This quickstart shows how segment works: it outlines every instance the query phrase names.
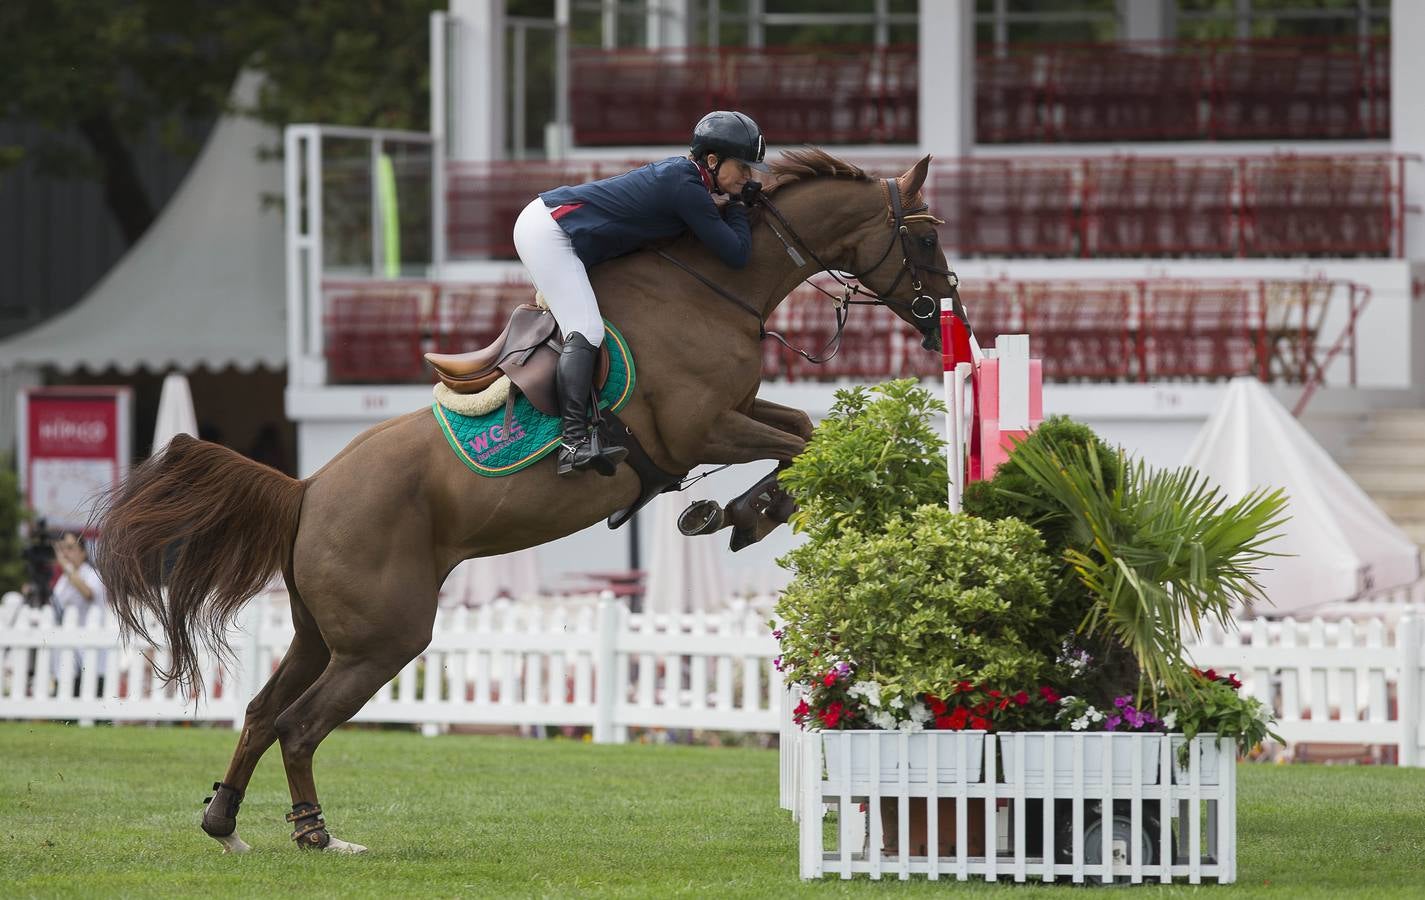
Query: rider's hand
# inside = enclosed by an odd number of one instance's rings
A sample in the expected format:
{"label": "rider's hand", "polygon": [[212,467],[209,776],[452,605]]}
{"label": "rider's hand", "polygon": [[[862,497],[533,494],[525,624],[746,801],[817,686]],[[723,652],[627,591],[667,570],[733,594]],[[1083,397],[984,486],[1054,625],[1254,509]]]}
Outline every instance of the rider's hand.
{"label": "rider's hand", "polygon": [[747,180],[741,189],[739,198],[741,202],[750,207],[756,204],[761,198],[762,186],[760,182],[753,180]]}
{"label": "rider's hand", "polygon": [[724,193],[714,193],[711,196],[716,208],[722,209],[728,205],[731,201],[731,197]]}

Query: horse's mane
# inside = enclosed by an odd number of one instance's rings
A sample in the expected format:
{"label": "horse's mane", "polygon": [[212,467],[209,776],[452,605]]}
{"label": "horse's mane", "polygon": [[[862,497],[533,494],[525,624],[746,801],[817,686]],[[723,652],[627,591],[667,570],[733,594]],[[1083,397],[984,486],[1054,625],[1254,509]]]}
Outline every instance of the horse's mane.
{"label": "horse's mane", "polygon": [[864,170],[815,147],[804,147],[782,151],[781,158],[769,164],[769,169],[774,176],[776,186],[780,187],[792,182],[815,177],[831,177],[862,181],[873,180]]}

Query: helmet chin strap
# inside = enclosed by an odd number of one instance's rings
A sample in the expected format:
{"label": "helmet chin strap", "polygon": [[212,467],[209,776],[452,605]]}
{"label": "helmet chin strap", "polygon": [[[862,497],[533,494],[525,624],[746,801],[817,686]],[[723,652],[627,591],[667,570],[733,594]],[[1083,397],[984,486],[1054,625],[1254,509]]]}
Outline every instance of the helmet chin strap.
{"label": "helmet chin strap", "polygon": [[718,163],[712,167],[707,167],[704,161],[704,165],[708,170],[712,179],[712,193],[717,194],[724,194],[725,192],[721,188],[718,182],[718,174],[722,165],[724,164],[725,159],[719,158]]}

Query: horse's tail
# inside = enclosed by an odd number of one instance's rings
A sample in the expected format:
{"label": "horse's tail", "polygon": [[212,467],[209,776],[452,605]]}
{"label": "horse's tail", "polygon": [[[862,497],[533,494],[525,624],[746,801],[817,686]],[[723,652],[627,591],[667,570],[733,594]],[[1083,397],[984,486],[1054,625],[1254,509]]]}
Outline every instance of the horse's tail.
{"label": "horse's tail", "polygon": [[235,615],[290,559],[306,484],[221,446],[180,435],[162,452],[140,464],[106,496],[90,520],[99,533],[93,560],[125,636],[136,634],[155,644],[145,625],[145,612],[158,621],[170,652],[169,666],[157,668],[164,680],[201,688],[197,646],[231,656],[224,632]]}

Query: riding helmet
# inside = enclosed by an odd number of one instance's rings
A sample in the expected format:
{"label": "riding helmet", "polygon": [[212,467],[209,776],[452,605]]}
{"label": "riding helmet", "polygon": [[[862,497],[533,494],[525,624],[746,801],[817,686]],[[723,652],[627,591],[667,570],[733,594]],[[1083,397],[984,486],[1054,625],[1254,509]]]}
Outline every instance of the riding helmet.
{"label": "riding helmet", "polygon": [[758,171],[767,172],[768,168],[763,161],[765,154],[765,139],[759,127],[749,116],[737,111],[714,111],[704,116],[694,128],[691,144],[691,150],[694,157],[700,160],[708,153],[715,153],[721,158],[731,158],[743,163]]}

